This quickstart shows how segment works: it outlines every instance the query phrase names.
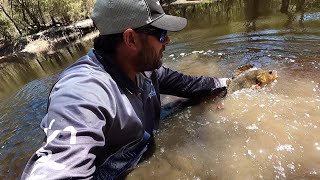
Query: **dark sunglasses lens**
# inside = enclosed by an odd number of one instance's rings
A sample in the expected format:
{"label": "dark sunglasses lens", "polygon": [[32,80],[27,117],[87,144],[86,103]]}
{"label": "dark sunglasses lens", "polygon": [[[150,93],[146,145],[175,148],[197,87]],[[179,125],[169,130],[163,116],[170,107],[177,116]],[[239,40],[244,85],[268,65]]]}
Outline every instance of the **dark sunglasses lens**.
{"label": "dark sunglasses lens", "polygon": [[165,36],[163,35],[161,35],[159,41],[160,39],[160,41],[162,44],[165,40]]}
{"label": "dark sunglasses lens", "polygon": [[164,31],[160,33],[160,37],[159,40],[161,43],[165,42],[167,34],[167,31]]}
{"label": "dark sunglasses lens", "polygon": [[139,28],[135,30],[138,32],[139,32],[154,36],[160,39],[158,40],[162,43],[166,41],[167,31],[165,30],[158,29],[154,28],[150,28],[151,27],[147,28]]}

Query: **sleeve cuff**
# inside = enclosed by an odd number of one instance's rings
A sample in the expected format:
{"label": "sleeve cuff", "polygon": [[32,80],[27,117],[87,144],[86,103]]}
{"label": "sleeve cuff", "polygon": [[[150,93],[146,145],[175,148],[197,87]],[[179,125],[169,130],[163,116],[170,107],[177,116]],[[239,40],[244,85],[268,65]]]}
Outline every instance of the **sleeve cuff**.
{"label": "sleeve cuff", "polygon": [[220,87],[227,87],[229,83],[227,82],[230,81],[230,78],[219,78],[218,81],[219,79]]}

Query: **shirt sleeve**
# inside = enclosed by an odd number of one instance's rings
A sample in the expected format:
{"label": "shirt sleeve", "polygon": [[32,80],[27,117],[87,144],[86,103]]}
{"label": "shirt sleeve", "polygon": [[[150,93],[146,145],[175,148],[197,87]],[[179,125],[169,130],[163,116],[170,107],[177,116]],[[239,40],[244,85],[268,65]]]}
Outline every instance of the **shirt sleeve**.
{"label": "shirt sleeve", "polygon": [[186,75],[162,66],[157,70],[159,83],[159,89],[161,94],[165,94],[177,96],[187,98],[198,98],[205,97],[211,95],[216,96],[221,92],[226,90],[226,82],[225,82],[227,78],[218,78],[203,76],[194,76]]}
{"label": "shirt sleeve", "polygon": [[47,114],[41,122],[41,128],[45,131],[46,137],[44,144],[30,159],[26,166],[21,179],[90,179],[93,175],[96,169],[95,162],[96,156],[105,144],[105,138],[104,133],[108,131],[108,124],[112,123],[115,110],[111,108],[115,106],[114,99],[108,92],[107,86],[103,86],[100,81],[87,75],[72,75],[73,77],[66,77],[60,80],[54,87],[50,95],[48,110]]}

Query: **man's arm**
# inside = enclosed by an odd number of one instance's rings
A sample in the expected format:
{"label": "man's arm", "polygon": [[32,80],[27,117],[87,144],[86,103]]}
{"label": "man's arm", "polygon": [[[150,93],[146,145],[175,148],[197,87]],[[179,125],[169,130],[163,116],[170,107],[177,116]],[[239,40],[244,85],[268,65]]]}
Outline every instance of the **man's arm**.
{"label": "man's arm", "polygon": [[105,139],[103,130],[107,131],[106,121],[112,121],[112,115],[114,110],[110,108],[115,107],[114,102],[111,94],[106,93],[106,87],[102,87],[100,82],[95,79],[84,77],[78,77],[73,77],[67,80],[60,80],[55,86],[50,96],[50,104],[48,108],[48,113],[42,121],[41,125],[46,135],[46,140],[44,146],[39,149],[30,159],[22,175],[22,179],[66,179],[70,178],[81,179],[87,179],[92,177],[95,171],[95,160],[97,155],[105,144]]}
{"label": "man's arm", "polygon": [[181,97],[190,98],[200,98],[212,95],[214,96],[225,90],[226,90],[226,78],[215,78],[203,76],[192,76],[186,75],[162,66],[157,70],[159,82],[159,88],[161,94],[166,94],[173,95]]}

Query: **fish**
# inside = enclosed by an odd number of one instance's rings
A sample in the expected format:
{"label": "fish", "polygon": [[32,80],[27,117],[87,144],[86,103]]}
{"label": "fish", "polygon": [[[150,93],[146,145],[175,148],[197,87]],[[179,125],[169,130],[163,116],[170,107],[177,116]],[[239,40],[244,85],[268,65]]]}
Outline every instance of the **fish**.
{"label": "fish", "polygon": [[228,82],[227,83],[228,85],[227,90],[228,94],[230,94],[234,92],[245,88],[258,89],[263,87],[273,82],[278,79],[278,74],[276,70],[270,70],[253,67],[252,65],[245,65],[240,67],[234,71],[232,79]]}
{"label": "fish", "polygon": [[[233,93],[239,90],[244,89],[260,89],[273,82],[278,79],[278,74],[276,70],[270,70],[258,68],[250,64],[246,64],[246,65],[241,66],[235,70],[234,71],[231,79],[227,80],[227,92],[226,96],[228,96]],[[222,99],[217,97],[217,101],[216,108],[221,110],[223,107]]]}

